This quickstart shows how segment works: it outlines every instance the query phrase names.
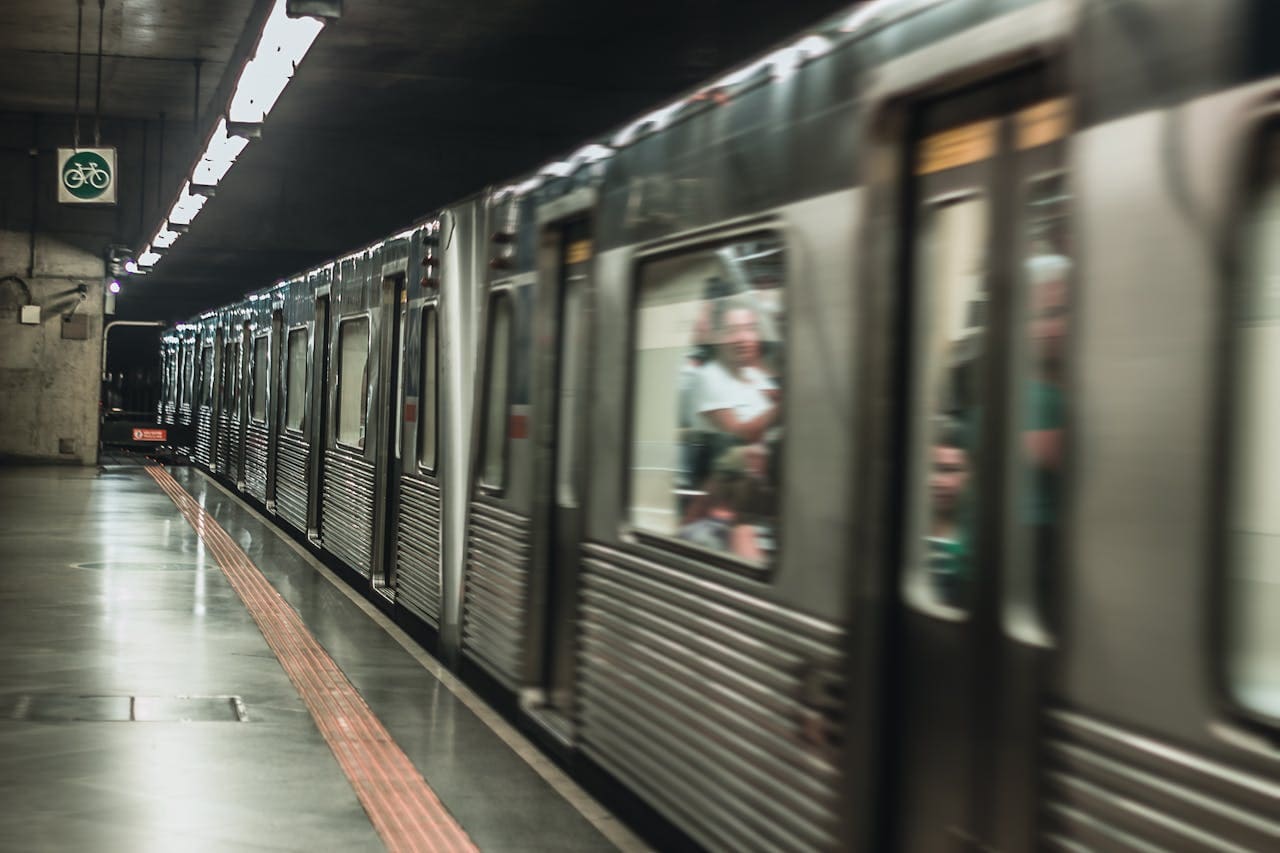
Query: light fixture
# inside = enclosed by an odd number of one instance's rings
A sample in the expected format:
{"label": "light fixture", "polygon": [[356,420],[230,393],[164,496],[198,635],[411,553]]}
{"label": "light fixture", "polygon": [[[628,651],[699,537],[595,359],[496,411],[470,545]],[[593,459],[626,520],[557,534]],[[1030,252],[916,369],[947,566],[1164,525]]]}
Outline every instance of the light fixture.
{"label": "light fixture", "polygon": [[268,17],[253,57],[242,71],[228,109],[228,120],[237,123],[261,123],[274,106],[300,62],[324,26],[324,22],[312,17],[290,18],[286,11],[287,0],[277,0]]}
{"label": "light fixture", "polygon": [[125,271],[130,274],[135,274],[139,272],[139,267],[136,260],[131,259],[126,261],[124,267]]}
{"label": "light fixture", "polygon": [[121,286],[119,280],[113,280],[109,283],[108,288],[111,294],[118,294],[121,290]]}
{"label": "light fixture", "polygon": [[191,183],[198,185],[216,186],[222,179],[248,144],[249,140],[245,137],[227,134],[227,119],[220,119],[208,143],[191,176]]}
{"label": "light fixture", "polygon": [[162,227],[160,231],[152,238],[151,244],[154,248],[165,249],[170,248],[177,240],[180,235],[180,231],[170,229],[167,225]]}
{"label": "light fixture", "polygon": [[250,59],[241,71],[231,98],[192,168],[164,222],[157,230],[151,243],[126,270],[133,275],[144,275],[158,262],[164,249],[170,248],[197,216],[218,185],[252,140],[260,137],[261,125],[327,21],[342,16],[342,0],[276,0],[267,16]]}
{"label": "light fixture", "polygon": [[190,225],[205,204],[207,197],[200,194],[191,194],[190,189],[190,182],[185,182],[178,199],[171,210],[168,217],[169,222],[180,225]]}

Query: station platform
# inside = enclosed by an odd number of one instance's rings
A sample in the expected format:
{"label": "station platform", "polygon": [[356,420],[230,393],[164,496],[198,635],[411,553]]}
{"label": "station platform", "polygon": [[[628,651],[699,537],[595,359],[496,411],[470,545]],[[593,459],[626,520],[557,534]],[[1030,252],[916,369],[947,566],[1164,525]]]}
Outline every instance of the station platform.
{"label": "station platform", "polygon": [[49,851],[467,850],[513,851],[645,849],[642,843],[464,685],[304,550],[196,469],[128,464],[89,468],[0,468],[0,850]]}

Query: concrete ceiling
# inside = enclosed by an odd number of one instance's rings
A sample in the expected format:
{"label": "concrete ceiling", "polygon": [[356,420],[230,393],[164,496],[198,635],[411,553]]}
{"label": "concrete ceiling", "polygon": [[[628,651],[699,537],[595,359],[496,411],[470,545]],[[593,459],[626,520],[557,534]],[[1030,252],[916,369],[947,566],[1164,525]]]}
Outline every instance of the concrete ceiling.
{"label": "concrete ceiling", "polygon": [[[452,199],[539,165],[850,4],[831,0],[648,0],[642,3],[606,3],[599,0],[346,0],[343,17],[323,31],[265,125],[263,138],[250,145],[191,229],[144,280],[130,282],[117,307],[122,318],[184,318],[383,235]],[[255,21],[269,8],[268,0],[105,0],[102,113],[120,118],[191,117],[199,105],[199,128],[209,129],[251,44]],[[70,114],[74,101],[77,0],[3,0],[0,11],[0,111]],[[81,104],[92,112],[98,13],[96,0],[85,0]],[[150,237],[159,219],[141,224],[134,246]],[[93,121],[81,118],[83,145]],[[195,60],[200,60],[199,96],[195,86]]]}

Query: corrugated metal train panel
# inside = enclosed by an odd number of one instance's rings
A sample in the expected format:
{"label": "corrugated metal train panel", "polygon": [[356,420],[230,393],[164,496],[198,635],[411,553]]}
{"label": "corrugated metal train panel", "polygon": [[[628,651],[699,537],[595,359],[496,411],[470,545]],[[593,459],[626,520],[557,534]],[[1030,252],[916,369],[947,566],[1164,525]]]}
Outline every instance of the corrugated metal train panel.
{"label": "corrugated metal train panel", "polygon": [[199,464],[207,468],[211,466],[211,445],[212,441],[211,418],[209,410],[205,408],[200,408],[196,420],[197,424],[196,435],[195,460]]}
{"label": "corrugated metal train panel", "polygon": [[530,530],[528,519],[485,502],[475,501],[471,507],[464,588],[462,632],[462,650],[511,686],[518,681],[523,655]]}
{"label": "corrugated metal train panel", "polygon": [[307,473],[309,449],[303,435],[285,431],[277,437],[277,470],[276,501],[278,515],[300,532],[307,533],[308,487]]}
{"label": "corrugated metal train panel", "polygon": [[246,490],[260,501],[266,502],[268,432],[266,424],[250,420],[246,427],[245,438],[244,478],[246,483]]}
{"label": "corrugated metal train panel", "polygon": [[1044,753],[1046,758],[1044,846],[1059,849],[1098,849],[1250,851],[1280,848],[1280,785],[1156,740],[1071,711],[1055,710],[1048,712]]}
{"label": "corrugated metal train panel", "polygon": [[397,543],[397,599],[412,612],[438,628],[441,608],[440,566],[441,492],[437,485],[414,476],[404,476],[401,480]]}
{"label": "corrugated metal train panel", "polygon": [[845,632],[840,627],[788,611],[762,599],[594,543],[584,547],[581,643],[579,649],[579,731],[584,751],[664,812],[706,848],[730,850],[828,850],[837,848],[841,805],[839,765],[845,700],[839,689],[844,667]]}
{"label": "corrugated metal train panel", "polygon": [[372,555],[374,504],[374,465],[355,452],[342,448],[326,450],[325,458],[321,532],[324,547],[358,570],[366,573],[371,571]]}

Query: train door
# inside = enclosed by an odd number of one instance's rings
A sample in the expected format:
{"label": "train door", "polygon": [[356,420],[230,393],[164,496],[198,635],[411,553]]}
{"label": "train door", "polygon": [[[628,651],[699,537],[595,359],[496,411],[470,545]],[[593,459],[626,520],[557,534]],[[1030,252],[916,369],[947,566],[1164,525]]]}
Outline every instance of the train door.
{"label": "train door", "polygon": [[905,437],[900,469],[895,632],[895,733],[896,836],[903,850],[1031,848],[1035,809],[1035,749],[1042,676],[1051,650],[1053,590],[1064,446],[1063,349],[1070,267],[1063,166],[1069,107],[1042,74],[1026,74],[918,106],[909,122],[906,243],[900,255],[906,306],[902,316],[899,433]]}
{"label": "train door", "polygon": [[284,381],[283,359],[285,351],[283,310],[276,308],[272,312],[268,362],[270,370],[263,373],[266,384],[267,406],[267,464],[264,502],[269,511],[274,512],[276,507],[276,494],[278,443],[284,412],[282,405]]}
{"label": "train door", "polygon": [[327,290],[317,296],[315,304],[314,331],[312,337],[309,410],[307,422],[309,433],[308,509],[307,518],[308,536],[314,540],[319,538],[323,480],[323,463],[328,410],[330,322],[331,302],[330,294]]}
{"label": "train door", "polygon": [[399,501],[399,485],[402,468],[403,400],[402,352],[407,305],[407,296],[404,273],[398,273],[383,278],[379,310],[380,342],[376,416],[370,419],[381,426],[375,440],[375,487],[372,576],[374,587],[389,589],[395,587],[395,514]]}
{"label": "train door", "polygon": [[542,230],[541,283],[538,307],[539,339],[553,342],[539,368],[540,401],[538,427],[538,497],[542,547],[534,562],[535,603],[530,609],[534,658],[538,663],[532,679],[539,687],[531,697],[530,710],[562,738],[569,740],[574,667],[579,548],[583,526],[582,473],[586,435],[582,392],[588,355],[587,324],[584,311],[592,246],[589,220],[581,216],[552,224]]}
{"label": "train door", "polygon": [[250,401],[253,390],[252,385],[255,367],[254,362],[254,342],[250,323],[246,321],[242,325],[239,344],[237,348],[239,361],[238,369],[240,378],[237,386],[235,430],[232,439],[232,465],[234,472],[233,478],[239,491],[246,491],[246,455],[245,450],[247,426],[250,415]]}

